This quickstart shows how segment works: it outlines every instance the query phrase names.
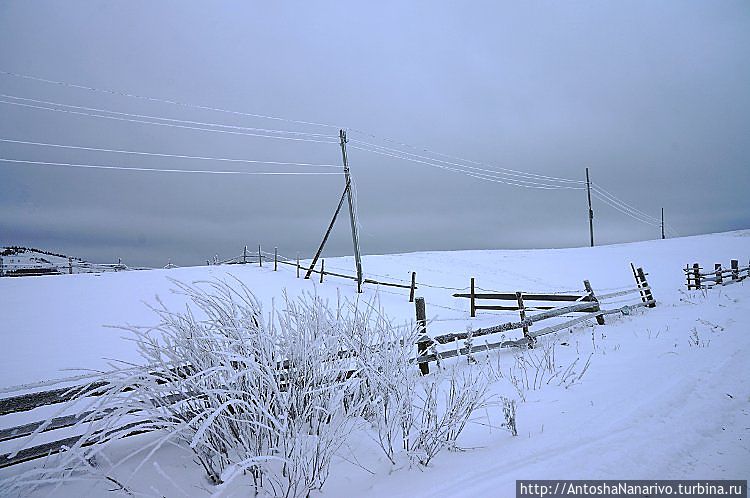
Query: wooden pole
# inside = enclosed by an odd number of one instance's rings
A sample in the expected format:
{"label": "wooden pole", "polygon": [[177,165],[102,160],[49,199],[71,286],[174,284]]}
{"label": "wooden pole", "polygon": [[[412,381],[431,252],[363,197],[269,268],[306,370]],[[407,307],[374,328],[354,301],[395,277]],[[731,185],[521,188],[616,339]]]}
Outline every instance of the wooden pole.
{"label": "wooden pole", "polygon": [[277,271],[278,263],[278,251],[276,246],[274,249],[274,271]]}
{"label": "wooden pole", "polygon": [[738,260],[734,259],[730,261],[730,265],[732,272],[731,276],[732,280],[738,280],[739,278],[739,271]]}
{"label": "wooden pole", "polygon": [[300,278],[300,262],[299,253],[297,253],[296,264],[296,277],[299,278]]}
{"label": "wooden pole", "polygon": [[[523,302],[522,292],[516,292],[516,297],[519,310],[520,320],[524,321],[526,317],[524,301]],[[526,324],[523,327],[523,333],[525,338],[530,339],[529,328]]]}
{"label": "wooden pole", "polygon": [[475,278],[471,276],[470,283],[470,317],[474,318],[476,313],[475,298]]}
{"label": "wooden pole", "polygon": [[661,238],[664,239],[665,239],[665,235],[664,218],[664,209],[662,206],[661,211]]}
{"label": "wooden pole", "polygon": [[[595,295],[591,285],[588,280],[583,280],[584,286],[592,302],[597,303],[593,311],[599,311],[601,310],[599,302]],[[599,325],[604,325],[605,323],[603,315],[596,315],[596,320]]]}
{"label": "wooden pole", "polygon": [[326,243],[334,225],[337,217],[341,209],[344,200],[346,196],[349,189],[349,185],[347,184],[343,192],[337,207],[329,225],[321,243],[315,255],[312,260],[304,278],[309,279]]}
{"label": "wooden pole", "polygon": [[591,197],[591,192],[590,188],[591,184],[589,174],[589,170],[587,166],[586,171],[586,179],[588,202],[588,207],[589,211],[588,215],[589,219],[590,239],[590,246],[593,247],[594,245],[593,222],[593,213]]}
{"label": "wooden pole", "polygon": [[342,151],[342,155],[346,185],[347,198],[350,217],[351,230],[353,243],[357,278],[358,293],[362,293],[362,273],[360,251],[358,236],[358,231],[356,219],[356,214],[354,206],[350,174],[347,155],[346,144],[348,142],[345,131],[341,128],[340,133],[340,143]]}
{"label": "wooden pole", "polygon": [[259,243],[258,248],[259,266],[260,267],[262,267],[262,257],[261,246]]}
{"label": "wooden pole", "polygon": [[689,264],[686,264],[685,272],[686,276],[686,285],[688,290],[691,290],[692,287],[691,282],[691,272]]}
{"label": "wooden pole", "polygon": [[324,260],[325,259],[321,260],[320,278],[320,282],[321,284],[323,283],[324,275]]}
{"label": "wooden pole", "polygon": [[644,289],[643,294],[644,294],[643,303],[649,302],[648,307],[651,308],[655,307],[654,299],[648,283],[646,279],[646,274],[641,266],[637,270],[638,277]]}
{"label": "wooden pole", "polygon": [[3,260],[2,256],[0,256],[0,277],[4,276],[4,273]]}
{"label": "wooden pole", "polygon": [[416,272],[412,272],[411,275],[411,282],[410,293],[409,302],[414,302],[415,291],[416,287]]}
{"label": "wooden pole", "polygon": [[693,284],[695,289],[700,289],[701,287],[701,279],[700,268],[699,263],[694,263],[693,266],[693,274],[694,272]]}
{"label": "wooden pole", "polygon": [[246,264],[247,262],[247,245],[244,246],[243,255],[243,264]]}
{"label": "wooden pole", "polygon": [[715,283],[720,285],[723,281],[722,276],[722,267],[721,263],[716,263],[715,266]]}
{"label": "wooden pole", "polygon": [[[427,336],[426,323],[426,311],[425,300],[421,297],[417,297],[415,301],[415,305],[418,335],[417,350],[417,359],[425,353],[426,353],[430,342]],[[422,375],[429,374],[429,363],[425,362],[419,364],[420,371]]]}
{"label": "wooden pole", "polygon": [[72,258],[70,257],[68,258],[69,266],[69,274],[72,274]]}

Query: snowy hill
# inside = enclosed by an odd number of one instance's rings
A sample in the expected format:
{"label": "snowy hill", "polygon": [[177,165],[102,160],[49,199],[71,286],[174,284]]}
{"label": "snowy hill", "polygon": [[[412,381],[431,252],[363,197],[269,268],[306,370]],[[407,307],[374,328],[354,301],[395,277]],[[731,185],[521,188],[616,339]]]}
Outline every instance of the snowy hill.
{"label": "snowy hill", "polygon": [[[750,363],[746,360],[750,351],[750,290],[748,282],[706,291],[686,291],[682,268],[697,261],[705,266],[736,259],[745,266],[750,256],[750,230],[590,248],[548,250],[431,252],[363,257],[365,275],[407,282],[412,271],[417,272],[418,294],[426,299],[430,335],[492,325],[518,318],[515,312],[483,312],[469,319],[467,300],[451,297],[475,279],[481,290],[557,292],[583,289],[582,280],[589,279],[597,293],[633,285],[630,261],[646,269],[658,307],[609,320],[605,326],[583,325],[546,338],[536,350],[490,352],[477,367],[497,370],[496,393],[518,399],[518,437],[497,428],[496,414],[490,412],[475,419],[459,440],[464,452],[442,452],[427,469],[410,468],[406,461],[393,466],[378,453],[374,442],[362,436],[335,462],[321,496],[445,496],[512,495],[516,479],[583,478],[749,478],[750,471]],[[5,346],[0,353],[0,390],[4,395],[31,390],[83,372],[65,369],[110,369],[110,359],[139,362],[133,343],[123,339],[124,332],[106,325],[148,325],[156,320],[146,304],[155,304],[157,295],[171,310],[183,305],[183,298],[170,292],[173,279],[188,283],[210,279],[239,279],[253,291],[268,310],[281,301],[282,291],[294,296],[309,291],[332,301],[356,298],[355,282],[327,276],[324,283],[296,278],[294,267],[234,265],[116,273],[48,276],[31,279],[0,279],[0,335]],[[143,468],[131,483],[142,492],[170,496],[199,495],[213,492],[186,453],[174,448],[162,450],[158,466]],[[408,290],[365,285],[364,299],[377,297],[389,317],[402,322],[414,319],[414,305],[408,302]],[[558,365],[569,366],[579,377],[569,385],[536,373],[531,365],[547,360],[551,353]],[[70,483],[62,488],[70,496],[97,495],[101,488]],[[326,258],[326,270],[351,272],[352,258]],[[521,371],[527,376],[513,386],[507,380]],[[249,491],[241,487],[226,490],[230,497]],[[3,469],[0,479],[18,470]],[[163,472],[175,477],[171,482],[160,477]]]}

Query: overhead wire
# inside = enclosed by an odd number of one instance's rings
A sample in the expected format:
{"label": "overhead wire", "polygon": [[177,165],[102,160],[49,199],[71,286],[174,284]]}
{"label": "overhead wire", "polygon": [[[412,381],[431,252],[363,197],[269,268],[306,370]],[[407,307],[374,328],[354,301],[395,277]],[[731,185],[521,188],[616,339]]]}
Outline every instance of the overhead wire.
{"label": "overhead wire", "polygon": [[335,139],[334,135],[326,134],[274,129],[231,125],[220,123],[190,120],[181,119],[135,113],[131,113],[100,108],[69,104],[39,99],[18,96],[0,93],[0,97],[8,99],[30,102],[89,111],[149,119],[193,125],[197,125],[240,130],[260,132],[274,134],[287,134],[321,138]]}
{"label": "overhead wire", "polygon": [[273,161],[242,159],[215,157],[162,153],[101,148],[50,143],[19,140],[0,138],[0,142],[24,145],[32,145],[36,146],[79,150],[137,155],[148,156],[211,161],[259,164],[291,166],[320,167],[342,169],[340,165],[291,162]]}
{"label": "overhead wire", "polygon": [[[350,139],[354,143],[358,143],[364,146],[388,152],[402,154],[406,156],[419,158],[451,166],[459,167],[477,171],[520,178],[521,179],[531,179],[537,181],[557,182],[561,183],[584,184],[585,182],[581,180],[575,180],[543,175],[500,167],[489,169],[489,165],[466,159],[450,156],[446,156],[463,162],[485,166],[484,168],[448,161],[433,158],[417,154],[406,152],[399,149],[392,148],[366,142],[355,139]],[[426,152],[440,156],[445,156],[447,155],[425,149]]]}
{"label": "overhead wire", "polygon": [[[355,128],[350,127],[349,131],[381,140],[417,151],[452,160],[448,161],[354,139],[352,148],[459,173],[482,180],[526,188],[547,189],[583,189],[584,181],[526,172],[500,167],[491,167],[487,164],[453,156],[369,133]],[[332,140],[319,140],[319,138],[334,138],[327,135],[296,131],[246,127],[130,113],[59,103],[4,94],[0,96],[5,98],[69,108],[67,109],[53,108],[0,100],[0,104],[9,104],[45,110],[138,123],[269,138],[327,143],[337,143]],[[297,124],[339,128],[331,124],[300,120],[194,104],[171,99],[164,99],[50,79],[0,69],[0,74],[30,80],[101,93],[175,105],[183,107],[279,121]],[[660,221],[618,198],[599,185],[595,184],[595,196],[607,205],[643,223],[656,226]],[[81,111],[89,111],[118,115],[110,116],[93,114]],[[116,116],[128,116],[132,118],[144,118],[157,121],[145,121],[141,119],[128,119]],[[665,222],[665,229],[676,234],[675,230]],[[274,135],[299,135],[295,137]],[[262,133],[247,133],[254,131]]]}
{"label": "overhead wire", "polygon": [[102,165],[79,163],[71,163],[40,161],[0,158],[0,162],[10,163],[40,165],[90,169],[120,170],[129,171],[157,172],[195,174],[213,174],[236,175],[257,175],[261,176],[266,175],[273,176],[320,175],[337,175],[340,173],[328,172],[310,172],[306,171],[300,172],[253,172],[230,170],[190,170],[163,168],[154,168]]}
{"label": "overhead wire", "polygon": [[58,85],[70,88],[82,89],[95,92],[137,99],[153,102],[164,103],[188,108],[212,111],[236,115],[287,122],[296,124],[336,128],[341,128],[335,125],[310,121],[297,120],[276,116],[232,110],[216,107],[193,104],[171,99],[158,98],[131,93],[108,89],[104,89],[85,85],[71,83],[29,75],[19,73],[0,69],[0,73],[8,76]]}
{"label": "overhead wire", "polygon": [[521,187],[551,190],[562,189],[581,189],[584,187],[572,187],[566,186],[550,185],[522,180],[509,180],[499,176],[475,172],[460,168],[441,165],[431,161],[422,160],[387,152],[361,147],[353,144],[351,148],[365,151],[381,155],[423,164],[445,170],[459,173],[482,180],[487,181]]}
{"label": "overhead wire", "polygon": [[[613,202],[630,211],[654,222],[661,224],[661,219],[646,213],[629,204],[616,196],[602,187],[601,185],[592,183],[592,187],[601,194],[609,198]],[[671,225],[665,222],[664,224],[666,229],[676,234],[677,233]]]}
{"label": "overhead wire", "polygon": [[81,111],[44,106],[4,100],[0,100],[0,104],[5,104],[37,109],[100,118],[126,122],[130,122],[177,128],[228,134],[246,136],[306,142],[313,142],[331,144],[337,143],[330,140],[323,140],[311,138],[299,137],[293,137],[270,135],[240,131],[184,125],[179,124],[128,118],[116,116],[111,116]]}

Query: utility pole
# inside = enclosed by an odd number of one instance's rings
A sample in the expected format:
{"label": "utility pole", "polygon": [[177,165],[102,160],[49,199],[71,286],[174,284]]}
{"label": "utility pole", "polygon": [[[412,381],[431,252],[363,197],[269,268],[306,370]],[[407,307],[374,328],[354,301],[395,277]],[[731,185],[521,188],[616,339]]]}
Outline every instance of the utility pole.
{"label": "utility pole", "polygon": [[662,206],[661,211],[661,238],[664,239],[665,239],[665,234],[664,215],[664,209]]}
{"label": "utility pole", "polygon": [[360,252],[358,238],[358,233],[356,221],[356,214],[354,207],[350,173],[348,166],[348,161],[346,149],[347,138],[344,130],[340,130],[340,142],[342,153],[345,177],[345,187],[336,210],[320,245],[310,265],[304,278],[309,279],[326,243],[340,211],[345,197],[347,197],[350,216],[351,228],[355,259],[357,274],[358,292],[362,293],[362,276]]}
{"label": "utility pole", "polygon": [[593,222],[593,213],[591,197],[591,192],[590,188],[591,184],[589,176],[589,170],[586,166],[586,180],[588,199],[588,205],[589,213],[588,215],[589,219],[590,239],[590,246],[594,247]]}
{"label": "utility pole", "polygon": [[362,275],[360,251],[358,236],[358,231],[356,221],[356,213],[354,207],[352,192],[351,181],[347,155],[346,144],[348,142],[345,131],[341,128],[340,133],[340,143],[342,151],[343,164],[346,183],[347,196],[350,218],[351,229],[354,252],[357,275],[358,294],[362,292]]}

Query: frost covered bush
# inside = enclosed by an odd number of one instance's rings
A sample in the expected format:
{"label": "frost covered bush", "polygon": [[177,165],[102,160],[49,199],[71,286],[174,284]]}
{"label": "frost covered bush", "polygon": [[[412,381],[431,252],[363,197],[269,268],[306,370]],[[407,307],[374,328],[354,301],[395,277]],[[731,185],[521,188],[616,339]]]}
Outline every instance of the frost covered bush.
{"label": "frost covered bush", "polygon": [[395,464],[399,452],[426,466],[442,449],[455,447],[456,441],[475,411],[487,405],[489,399],[487,378],[470,370],[444,369],[423,378],[413,360],[418,332],[413,326],[396,327],[373,307],[369,307],[369,312],[355,316],[364,323],[375,324],[369,327],[351,323],[350,332],[346,337],[365,391],[363,415],[371,422],[376,441],[388,459]]}
{"label": "frost covered bush", "polygon": [[[155,309],[160,323],[152,328],[129,328],[147,367],[117,371],[107,376],[108,385],[94,398],[87,398],[90,412],[77,426],[86,432],[58,461],[44,482],[93,476],[91,462],[101,461],[114,473],[123,461],[108,461],[106,449],[132,433],[158,431],[145,439],[143,445],[125,459],[141,458],[134,473],[162,446],[174,443],[191,449],[212,483],[223,484],[249,472],[258,490],[282,497],[305,496],[324,485],[332,458],[360,418],[362,402],[360,377],[350,374],[350,361],[335,354],[344,349],[342,321],[338,310],[332,311],[320,298],[309,296],[298,300],[284,299],[283,309],[265,316],[259,302],[243,284],[213,281],[196,286],[174,283],[190,304],[181,312],[171,311],[161,304]],[[121,487],[127,489],[127,479]]]}

